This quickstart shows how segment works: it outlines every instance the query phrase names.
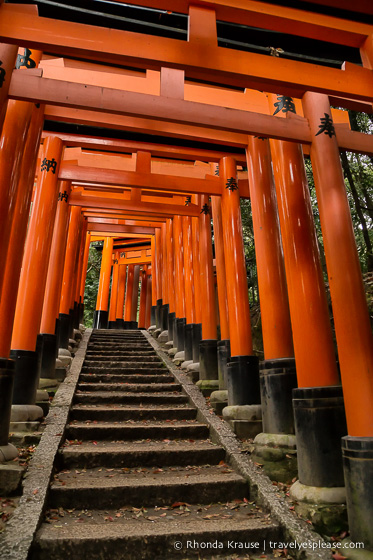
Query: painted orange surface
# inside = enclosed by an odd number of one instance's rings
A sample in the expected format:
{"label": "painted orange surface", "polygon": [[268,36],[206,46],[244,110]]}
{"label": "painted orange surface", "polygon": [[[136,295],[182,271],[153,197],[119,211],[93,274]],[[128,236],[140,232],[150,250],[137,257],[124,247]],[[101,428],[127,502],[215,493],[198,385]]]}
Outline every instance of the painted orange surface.
{"label": "painted orange surface", "polygon": [[224,249],[224,241],[222,223],[221,197],[211,197],[212,214],[214,231],[214,239],[216,262],[216,268],[219,310],[219,314],[221,338],[223,340],[229,340],[230,337],[229,332],[228,305],[227,299],[226,276],[226,267]]}
{"label": "painted orange surface", "polygon": [[108,311],[109,294],[111,273],[112,262],[113,242],[113,238],[109,237],[105,237],[104,241],[101,264],[98,293],[97,295],[96,308],[97,311]]}
{"label": "painted orange surface", "polygon": [[[211,232],[211,217],[210,213],[207,214],[201,213],[199,219],[199,235],[200,283],[201,305],[202,339],[208,339],[217,340],[217,321],[214,277]],[[202,209],[205,205],[209,206],[208,196],[202,194],[199,199]]]}

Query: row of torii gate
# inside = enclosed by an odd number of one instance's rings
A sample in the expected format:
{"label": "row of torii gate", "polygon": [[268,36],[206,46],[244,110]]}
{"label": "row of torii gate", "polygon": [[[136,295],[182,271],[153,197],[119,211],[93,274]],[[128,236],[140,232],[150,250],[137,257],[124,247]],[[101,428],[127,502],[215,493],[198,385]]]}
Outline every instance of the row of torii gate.
{"label": "row of torii gate", "polygon": [[[54,365],[58,319],[60,347],[67,348],[72,330],[80,321],[90,240],[104,240],[95,327],[134,327],[137,319],[137,293],[141,264],[141,289],[138,326],[146,329],[154,320],[188,359],[200,362],[200,379],[215,380],[225,359],[229,406],[260,405],[259,368],[262,388],[264,433],[293,434],[292,389],[295,406],[316,410],[316,423],[304,435],[303,416],[297,432],[299,479],[306,486],[343,487],[340,437],[343,445],[351,535],[371,546],[373,438],[373,356],[372,333],[339,155],[341,149],[373,156],[373,136],[351,131],[344,111],[331,109],[330,105],[372,112],[373,27],[363,24],[256,2],[202,1],[179,0],[172,8],[189,15],[188,42],[145,35],[38,17],[36,7],[0,3],[1,118],[0,175],[1,401],[1,445],[6,449],[11,404],[33,408],[40,372],[48,378]],[[361,49],[362,67],[347,63],[341,70],[217,47],[216,18],[328,41]],[[251,199],[264,345],[264,360],[260,363],[253,350],[239,198]],[[150,133],[169,137],[169,144],[149,143],[43,131],[44,119]],[[303,152],[310,153],[316,187],[338,346],[337,363],[303,157]],[[178,138],[214,143],[215,149],[178,146]],[[139,0],[132,4],[166,9],[167,1]],[[188,82],[188,78],[216,81],[221,87]],[[320,462],[320,473],[310,472],[311,455]],[[325,457],[325,445],[333,451],[334,471]],[[217,293],[215,288],[211,220],[214,234]],[[361,482],[359,492],[350,491],[358,478]],[[325,422],[333,425],[335,416],[339,419],[326,435]],[[118,64],[146,70],[117,69]],[[229,86],[242,87],[242,92],[229,90]],[[112,284],[111,303],[108,309],[110,280]],[[45,51],[61,56],[42,56]]]}

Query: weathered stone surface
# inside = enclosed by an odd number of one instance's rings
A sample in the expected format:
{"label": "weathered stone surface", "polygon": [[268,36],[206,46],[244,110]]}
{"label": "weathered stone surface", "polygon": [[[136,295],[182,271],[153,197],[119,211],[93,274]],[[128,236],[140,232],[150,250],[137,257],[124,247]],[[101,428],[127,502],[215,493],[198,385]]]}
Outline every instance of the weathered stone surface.
{"label": "weathered stone surface", "polygon": [[192,364],[193,362],[193,360],[188,360],[183,362],[182,362],[180,367],[182,368],[180,369],[187,370],[188,366]]}
{"label": "weathered stone surface", "polygon": [[63,355],[59,355],[59,359],[62,365],[62,367],[66,367],[70,366],[71,362],[72,362],[72,358],[70,353],[69,352],[70,356]]}
{"label": "weathered stone surface", "polygon": [[190,372],[199,372],[199,368],[200,366],[199,362],[195,362],[188,366],[187,371]]}
{"label": "weathered stone surface", "polygon": [[166,330],[161,332],[158,338],[158,342],[161,344],[168,342],[168,331]]}
{"label": "weathered stone surface", "polygon": [[300,501],[312,504],[342,504],[346,502],[346,492],[345,487],[330,487],[332,488],[308,486],[300,483],[300,481],[296,481],[290,488],[290,497],[295,501]]}
{"label": "weathered stone surface", "polygon": [[36,393],[36,401],[49,401],[49,395],[47,391],[43,389],[38,389]]}
{"label": "weathered stone surface", "polygon": [[10,422],[10,432],[31,432],[36,431],[38,430],[40,426],[40,422],[35,421],[37,422],[25,421],[27,422]]}
{"label": "weathered stone surface", "polygon": [[[21,484],[25,470],[26,468],[13,463],[4,463],[0,465],[0,494],[3,496],[9,496],[16,493],[19,493],[21,489]],[[2,448],[0,446],[0,454]]]}
{"label": "weathered stone surface", "polygon": [[172,340],[167,342],[166,341],[165,346],[164,344],[166,350],[173,348],[174,348],[174,344]]}
{"label": "weathered stone surface", "polygon": [[167,352],[168,354],[171,358],[174,357],[177,352],[177,348],[175,347],[170,348]]}
{"label": "weathered stone surface", "polygon": [[[238,438],[243,439],[251,439],[255,437],[259,433],[262,431],[262,424],[261,420],[254,421],[254,420],[250,421],[244,420],[237,420],[229,419],[228,423]],[[224,415],[224,408],[223,413]]]}
{"label": "weathered stone surface", "polygon": [[256,436],[254,440],[254,444],[259,445],[271,447],[280,447],[284,449],[291,450],[296,450],[296,436],[292,434],[271,434],[263,432]]}
{"label": "weathered stone surface", "polygon": [[217,380],[203,379],[205,380],[201,380],[197,381],[196,385],[200,390],[205,397],[210,396],[212,392],[217,390],[219,386],[219,381]]}
{"label": "weathered stone surface", "polygon": [[262,416],[261,405],[235,405],[231,406],[228,406],[223,409],[223,418],[226,420],[237,420],[256,421],[261,420]]}
{"label": "weathered stone surface", "polygon": [[219,403],[227,402],[228,398],[228,391],[226,390],[218,390],[211,393],[210,399],[210,403],[212,404],[215,402],[221,402]]}
{"label": "weathered stone surface", "polygon": [[[368,550],[359,544],[355,543],[351,543],[351,538],[347,538],[342,541],[341,545],[342,545],[338,552],[349,560],[373,560],[373,550]],[[357,548],[357,546],[361,546],[361,548]]]}
{"label": "weathered stone surface", "polygon": [[152,332],[152,336],[155,338],[158,338],[161,333],[162,333],[162,329],[158,328],[157,328]]}
{"label": "weathered stone surface", "polygon": [[262,432],[255,437],[253,445],[253,449],[251,457],[254,462],[263,465],[263,469],[267,476],[272,480],[289,484],[297,477],[297,463],[296,440],[295,435],[289,434],[270,434]]}
{"label": "weathered stone surface", "polygon": [[1,446],[0,447],[0,463],[3,463],[7,461],[12,461],[18,454],[18,452],[15,446],[9,443],[7,445]]}
{"label": "weathered stone surface", "polygon": [[67,349],[63,348],[59,348],[58,353],[58,357],[61,358],[61,356],[71,357],[71,352]]}
{"label": "weathered stone surface", "polygon": [[41,378],[40,377],[39,384],[39,389],[43,389],[54,388],[58,386],[59,384],[57,379]]}
{"label": "weathered stone surface", "polygon": [[40,406],[32,405],[12,405],[11,412],[11,422],[26,422],[30,421],[33,422],[39,420],[43,417],[43,411]]}

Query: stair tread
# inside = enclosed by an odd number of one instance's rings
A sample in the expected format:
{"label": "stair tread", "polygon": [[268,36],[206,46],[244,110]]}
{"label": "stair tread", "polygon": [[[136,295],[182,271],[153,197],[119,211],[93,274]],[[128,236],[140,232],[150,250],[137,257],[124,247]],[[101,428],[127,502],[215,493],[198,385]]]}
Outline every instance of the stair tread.
{"label": "stair tread", "polygon": [[76,404],[72,406],[72,411],[77,410],[90,410],[94,411],[109,410],[121,410],[128,411],[126,410],[137,411],[147,411],[147,410],[156,412],[158,410],[168,410],[172,411],[177,410],[192,410],[196,411],[197,409],[188,405],[187,403],[183,403],[179,404],[176,403],[171,406],[164,404],[147,404],[146,406],[142,406],[126,404],[127,405],[113,404],[98,405],[94,404]]}
{"label": "stair tread", "polygon": [[191,441],[188,439],[168,440],[165,442],[161,440],[157,440],[153,439],[149,441],[143,440],[133,440],[129,442],[118,441],[112,442],[104,440],[100,440],[96,442],[80,442],[77,444],[67,442],[63,445],[62,450],[63,454],[75,452],[95,452],[99,451],[122,454],[124,453],[129,454],[132,452],[147,452],[154,449],[165,452],[174,450],[179,451],[181,450],[186,451],[218,449],[222,450],[223,448],[214,444],[209,440],[201,440]]}
{"label": "stair tread", "polygon": [[169,422],[161,421],[145,420],[135,421],[137,420],[111,421],[101,421],[94,423],[91,421],[78,421],[74,420],[67,425],[70,426],[82,428],[88,428],[93,427],[97,428],[104,427],[154,427],[158,428],[179,427],[191,426],[201,428],[207,428],[206,424],[198,422],[197,420],[187,420],[184,422],[170,420]]}

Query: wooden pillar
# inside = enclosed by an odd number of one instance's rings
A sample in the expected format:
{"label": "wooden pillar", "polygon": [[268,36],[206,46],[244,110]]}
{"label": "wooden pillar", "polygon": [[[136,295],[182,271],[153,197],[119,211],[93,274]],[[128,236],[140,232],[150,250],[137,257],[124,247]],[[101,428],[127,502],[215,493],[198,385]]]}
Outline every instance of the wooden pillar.
{"label": "wooden pillar", "polygon": [[173,227],[173,221],[170,217],[166,222],[166,234],[167,256],[167,262],[166,267],[168,279],[168,303],[169,307],[167,328],[168,332],[168,340],[171,341],[173,340],[174,327],[176,318],[175,297],[175,273],[174,250]]}
{"label": "wooden pillar", "polygon": [[177,333],[173,338],[175,345],[179,352],[184,350],[185,325],[186,321],[185,296],[184,271],[183,238],[182,217],[178,215],[173,217],[173,236],[174,242],[175,276],[175,311],[176,315],[175,322],[174,334]]}
{"label": "wooden pillar", "polygon": [[35,171],[44,117],[44,108],[35,108],[33,114],[23,155],[13,221],[9,242],[3,286],[0,301],[0,358],[8,358],[10,350],[12,333],[22,262],[22,257],[24,249],[33,190]]}
{"label": "wooden pillar", "polygon": [[44,293],[47,276],[49,258],[58,197],[58,175],[63,147],[62,141],[58,137],[49,136],[44,142],[42,159],[25,248],[16,309],[12,340],[12,345],[11,357],[16,358],[17,363],[13,403],[18,404],[34,404],[38,379],[36,347],[36,342],[42,314]]}
{"label": "wooden pillar", "polygon": [[142,329],[146,328],[146,312],[147,290],[147,284],[148,280],[147,271],[147,267],[148,266],[144,265],[140,275],[141,277],[141,287],[140,296],[139,313],[138,328]]}
{"label": "wooden pillar", "polygon": [[137,323],[138,301],[139,282],[140,272],[140,265],[135,265],[134,267],[133,284],[132,299],[131,314],[131,318],[132,328],[137,328]]}
{"label": "wooden pillar", "polygon": [[8,93],[11,79],[12,72],[15,67],[18,49],[18,46],[5,43],[1,43],[0,46],[0,131],[1,133],[7,108]]}
{"label": "wooden pillar", "polygon": [[102,329],[107,328],[108,320],[108,310],[109,296],[111,272],[113,245],[113,237],[105,237],[102,255],[99,284],[94,322],[94,328]]}
{"label": "wooden pillar", "polygon": [[126,281],[127,265],[119,265],[118,280],[118,290],[116,310],[116,318],[117,328],[124,328],[124,323],[123,319],[124,315],[124,309],[125,287]]}
{"label": "wooden pillar", "polygon": [[126,293],[125,298],[124,321],[124,327],[128,329],[131,327],[132,305],[132,298],[134,287],[134,271],[135,265],[133,264],[128,265],[127,280]]}
{"label": "wooden pillar", "polygon": [[90,246],[91,236],[91,232],[87,231],[86,235],[84,251],[82,269],[82,275],[80,285],[80,290],[81,312],[81,321],[84,322],[84,300],[86,280]]}
{"label": "wooden pillar", "polygon": [[373,341],[365,293],[345,185],[339,155],[339,150],[332,122],[329,101],[326,95],[308,92],[303,96],[303,104],[305,115],[309,120],[312,138],[311,155],[322,230],[333,310],[347,421],[349,435],[359,437],[373,437]]}
{"label": "wooden pillar", "polygon": [[161,228],[155,228],[155,256],[156,288],[156,324],[157,328],[161,328],[161,308],[163,303],[162,296],[162,279],[163,273],[162,250],[162,235]]}
{"label": "wooden pillar", "polygon": [[119,270],[118,257],[117,251],[114,256],[112,275],[111,291],[110,302],[109,314],[108,319],[108,328],[114,329],[117,328],[116,319],[117,304],[118,292]]}
{"label": "wooden pillar", "polygon": [[221,197],[213,196],[211,199],[214,233],[217,283],[219,308],[220,330],[221,340],[229,340],[230,338],[229,330],[228,307],[226,281],[226,271],[224,249],[224,242],[222,224]]}
{"label": "wooden pillar", "polygon": [[152,278],[151,274],[148,274],[147,285],[146,307],[145,316],[145,328],[147,329],[151,326],[151,322],[152,292]]}
{"label": "wooden pillar", "polygon": [[182,221],[183,254],[184,260],[184,275],[185,297],[185,316],[187,324],[194,324],[196,319],[195,312],[194,281],[193,257],[192,246],[192,224],[191,217],[187,216],[183,216]]}
{"label": "wooden pillar", "polygon": [[81,297],[81,288],[82,278],[86,273],[86,264],[84,267],[84,259],[86,246],[88,223],[86,217],[82,217],[82,222],[80,238],[80,244],[79,251],[77,257],[77,274],[75,279],[75,283],[74,292],[75,292],[74,303],[76,302],[76,311],[74,327],[75,329],[79,329],[79,326],[83,317],[83,297]]}
{"label": "wooden pillar", "polygon": [[151,318],[151,324],[156,326],[157,296],[157,261],[156,257],[155,238],[155,234],[151,238],[151,259],[152,281],[152,295]]}

